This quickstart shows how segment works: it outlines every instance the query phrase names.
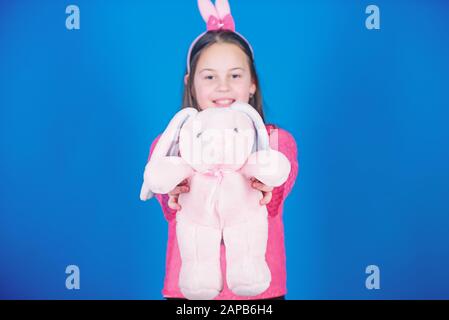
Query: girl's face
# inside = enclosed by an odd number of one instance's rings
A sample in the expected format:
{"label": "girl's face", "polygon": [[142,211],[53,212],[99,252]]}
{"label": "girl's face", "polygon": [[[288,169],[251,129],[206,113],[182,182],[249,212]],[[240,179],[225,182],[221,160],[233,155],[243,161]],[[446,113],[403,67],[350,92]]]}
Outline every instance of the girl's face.
{"label": "girl's face", "polygon": [[211,107],[229,107],[233,102],[238,101],[248,103],[250,98],[256,91],[256,86],[253,82],[250,71],[249,63],[245,54],[237,45],[226,43],[215,43],[203,51],[198,61],[196,70],[194,76],[194,84],[196,100],[201,110]]}

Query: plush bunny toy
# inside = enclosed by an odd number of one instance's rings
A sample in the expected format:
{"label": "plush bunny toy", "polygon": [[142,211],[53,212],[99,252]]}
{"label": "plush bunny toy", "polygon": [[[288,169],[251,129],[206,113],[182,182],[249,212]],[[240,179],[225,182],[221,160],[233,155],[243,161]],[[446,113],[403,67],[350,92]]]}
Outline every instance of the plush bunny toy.
{"label": "plush bunny toy", "polygon": [[228,286],[235,294],[243,296],[255,296],[266,290],[271,282],[271,274],[265,259],[268,232],[267,207],[259,204],[262,197],[261,191],[252,188],[250,178],[254,177],[268,186],[279,186],[285,182],[290,172],[290,164],[287,158],[280,152],[270,149],[267,131],[261,118],[256,110],[248,104],[236,102],[230,108],[209,108],[199,112],[192,108],[184,108],[176,114],[160,138],[145,169],[144,180],[140,196],[144,201],[152,197],[153,193],[166,194],[187,178],[191,192],[180,194],[178,201],[182,208],[176,215],[176,225],[177,237],[182,263],[179,278],[179,288],[187,299],[212,299],[218,295],[223,287],[220,263],[220,245],[223,238],[226,249],[226,278]]}

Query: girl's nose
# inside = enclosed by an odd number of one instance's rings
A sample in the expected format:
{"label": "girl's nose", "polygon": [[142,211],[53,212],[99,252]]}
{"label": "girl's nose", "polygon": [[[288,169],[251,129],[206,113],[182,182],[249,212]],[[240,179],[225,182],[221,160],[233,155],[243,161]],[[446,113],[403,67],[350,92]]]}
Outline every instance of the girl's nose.
{"label": "girl's nose", "polygon": [[221,92],[224,92],[229,91],[229,84],[227,80],[221,80],[218,85],[218,86],[217,90]]}

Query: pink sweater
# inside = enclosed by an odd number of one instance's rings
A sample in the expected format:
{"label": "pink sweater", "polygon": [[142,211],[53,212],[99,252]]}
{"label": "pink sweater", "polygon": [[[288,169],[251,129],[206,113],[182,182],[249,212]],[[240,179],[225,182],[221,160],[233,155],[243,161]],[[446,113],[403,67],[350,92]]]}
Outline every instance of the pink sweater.
{"label": "pink sweater", "polygon": [[[272,149],[282,152],[289,160],[291,164],[291,172],[286,182],[279,187],[274,188],[271,201],[267,206],[269,217],[269,231],[266,256],[266,259],[271,272],[272,280],[270,286],[266,291],[259,295],[254,297],[242,297],[234,295],[228,288],[224,276],[223,291],[215,298],[216,300],[253,299],[267,299],[281,296],[286,294],[286,262],[284,240],[284,231],[282,218],[283,206],[284,201],[291,190],[297,177],[298,171],[297,149],[295,140],[291,134],[284,130],[268,124],[266,127],[270,137],[270,145]],[[176,231],[176,211],[168,207],[168,194],[157,194],[156,197],[162,208],[164,215],[168,222],[168,239],[166,259],[166,272],[164,286],[162,293],[164,297],[179,298],[184,298],[178,287],[178,278],[181,264],[181,260],[177,242]],[[221,252],[221,264],[223,275],[225,275],[226,266],[224,246],[222,243]],[[149,159],[154,148],[159,138],[158,136],[153,142],[151,146]]]}

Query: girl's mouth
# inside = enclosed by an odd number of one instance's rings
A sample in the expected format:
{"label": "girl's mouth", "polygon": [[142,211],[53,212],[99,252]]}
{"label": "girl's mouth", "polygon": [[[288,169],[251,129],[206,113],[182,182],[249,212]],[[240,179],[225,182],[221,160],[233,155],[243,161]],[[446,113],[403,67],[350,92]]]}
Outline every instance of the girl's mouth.
{"label": "girl's mouth", "polygon": [[229,107],[233,103],[236,101],[233,99],[229,99],[225,98],[227,99],[221,99],[213,100],[215,107]]}

